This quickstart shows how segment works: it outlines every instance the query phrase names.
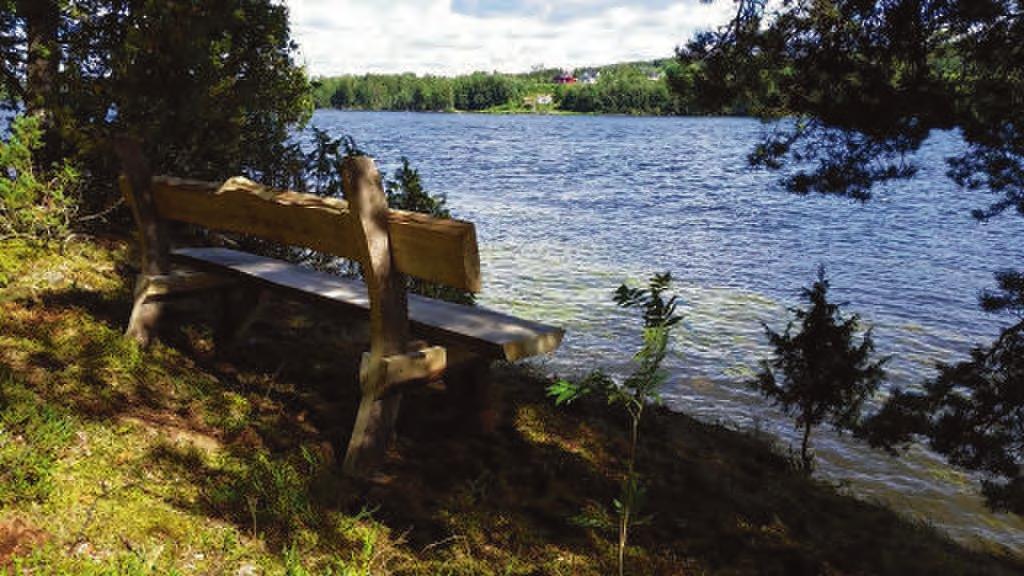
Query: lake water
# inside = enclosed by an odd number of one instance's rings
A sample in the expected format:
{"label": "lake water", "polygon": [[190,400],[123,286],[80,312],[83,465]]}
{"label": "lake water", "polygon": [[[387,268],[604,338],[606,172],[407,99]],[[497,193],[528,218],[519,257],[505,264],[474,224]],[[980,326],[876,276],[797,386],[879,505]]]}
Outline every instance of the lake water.
{"label": "lake water", "polygon": [[[406,155],[432,193],[445,193],[456,216],[477,223],[484,279],[483,305],[567,328],[564,346],[542,366],[551,373],[573,375],[598,367],[623,372],[640,341],[638,321],[612,304],[610,294],[623,280],[640,285],[653,272],[672,270],[686,316],[668,365],[673,377],[664,394],[670,407],[707,420],[775,434],[783,447],[799,442],[791,421],[742,383],[767,352],[761,322],[780,330],[820,263],[828,267],[835,296],[873,328],[879,353],[894,355],[888,367],[894,385],[911,385],[934,373],[934,363],[962,360],[972,345],[990,342],[1006,319],[983,314],[976,305],[977,292],[994,284],[994,271],[1024,265],[1024,220],[1011,214],[984,225],[971,220],[970,209],[987,205],[988,197],[961,191],[946,178],[943,159],[962,145],[954,133],[933,135],[917,156],[922,168],[916,179],[887,187],[866,205],[839,198],[791,196],[778,187],[775,174],[748,169],[744,159],[763,131],[761,123],[750,119],[514,116],[317,111],[311,123],[337,136],[348,133],[390,173]],[[896,460],[822,428],[814,440],[820,475],[863,498],[880,500],[909,515],[937,525],[962,541],[986,540],[1024,552],[1024,523],[1018,517],[988,513],[978,497],[975,479],[952,469],[922,448]]]}

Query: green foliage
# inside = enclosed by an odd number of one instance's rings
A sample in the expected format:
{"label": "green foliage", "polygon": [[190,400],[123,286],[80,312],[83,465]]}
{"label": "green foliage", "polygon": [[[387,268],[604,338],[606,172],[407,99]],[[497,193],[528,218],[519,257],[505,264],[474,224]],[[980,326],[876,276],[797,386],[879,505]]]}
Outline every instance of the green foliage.
{"label": "green foliage", "polygon": [[581,380],[577,382],[570,381],[565,379],[559,379],[547,387],[547,393],[553,400],[557,406],[569,405],[577,400],[594,392],[600,393],[613,389],[617,386],[614,380],[605,372],[598,370],[590,373]]}
{"label": "green foliage", "polygon": [[883,366],[887,359],[871,362],[874,346],[870,331],[866,332],[858,345],[853,340],[859,329],[859,316],[843,318],[839,305],[827,300],[829,285],[823,266],[811,288],[802,291],[809,304],[809,309],[791,309],[800,327],[796,334],[792,333],[793,323],[789,323],[784,333],[778,333],[765,326],[767,336],[774,349],[773,359],[761,361],[761,373],[749,385],[779,404],[786,413],[795,414],[797,426],[803,429],[801,459],[803,470],[810,472],[814,457],[809,448],[810,429],[828,420],[839,430],[853,430],[859,425],[863,402],[874,393],[885,377]]}
{"label": "green foliage", "polygon": [[660,391],[667,379],[667,374],[661,367],[667,352],[671,332],[681,319],[676,313],[678,298],[674,295],[665,300],[664,294],[669,288],[672,280],[670,272],[651,276],[647,289],[637,289],[621,285],[612,296],[620,307],[641,309],[644,323],[644,344],[634,357],[636,368],[626,379],[619,383],[602,371],[594,371],[577,383],[561,379],[548,387],[547,394],[554,399],[556,405],[566,405],[592,393],[604,396],[608,404],[622,407],[631,419],[630,449],[627,458],[627,469],[620,488],[620,496],[612,502],[619,519],[618,526],[619,535],[618,564],[620,576],[624,573],[624,559],[630,528],[645,522],[637,516],[646,492],[635,467],[640,427],[645,408],[652,403],[660,402]]}
{"label": "green foliage", "polygon": [[665,79],[660,77],[663,73],[659,67],[647,71],[642,67],[627,66],[619,68],[609,67],[601,70],[601,75],[595,84],[585,84],[581,83],[559,86],[556,91],[559,108],[563,110],[584,113],[633,114],[666,115],[677,113],[680,108],[677,97],[670,92]]}
{"label": "green foliage", "polygon": [[636,308],[640,310],[644,325],[644,344],[634,357],[637,366],[633,373],[620,384],[601,370],[592,372],[578,382],[559,380],[548,387],[548,395],[554,399],[556,405],[567,405],[578,399],[595,392],[607,398],[609,403],[623,406],[632,416],[639,415],[647,404],[658,399],[659,390],[667,375],[660,369],[665,356],[671,331],[683,318],[677,314],[678,296],[672,295],[666,301],[665,292],[671,287],[672,277],[670,271],[650,277],[647,289],[637,289],[623,284],[613,294],[613,299],[618,306],[629,309]]}
{"label": "green foliage", "polygon": [[392,178],[387,181],[385,185],[389,208],[418,212],[438,218],[451,218],[451,214],[446,205],[447,199],[444,194],[432,195],[424,190],[418,170],[412,168],[407,157],[401,157],[402,165],[395,171]]}
{"label": "green foliage", "polygon": [[999,291],[982,294],[982,307],[991,312],[1007,312],[1016,317],[1018,322],[1005,328],[993,344],[973,349],[969,360],[951,365],[940,364],[938,377],[926,381],[920,390],[895,390],[881,410],[867,421],[862,431],[872,445],[884,447],[895,453],[898,447],[905,447],[916,437],[924,437],[931,447],[957,466],[984,473],[983,490],[990,507],[1024,515],[1024,455],[1021,448],[1024,444],[1024,277],[1020,273],[1006,272],[999,275]]}
{"label": "green foliage", "polygon": [[[262,335],[225,369],[203,360],[209,334],[186,322],[180,346],[151,348],[126,361],[131,352],[114,344],[123,338],[106,313],[123,311],[129,294],[114,271],[128,259],[123,244],[74,242],[60,255],[53,249],[34,249],[13,269],[15,278],[1,296],[36,282],[32,276],[59,269],[66,279],[37,285],[31,298],[6,298],[0,305],[0,368],[39,396],[31,402],[72,420],[72,435],[58,450],[48,499],[4,505],[1,531],[22,520],[27,531],[5,568],[14,574],[303,574],[566,574],[594,576],[614,573],[608,554],[619,517],[608,492],[608,475],[616,472],[614,448],[622,445],[622,420],[615,411],[587,405],[585,422],[551,405],[542,392],[543,379],[512,367],[498,368],[497,379],[536,385],[507,387],[516,419],[496,432],[498,440],[466,444],[466,437],[447,433],[450,416],[443,410],[409,410],[409,430],[420,431],[389,470],[389,481],[358,485],[337,477],[328,443],[338,444],[338,412],[354,413],[359,401],[355,391],[335,396],[342,373],[329,368],[349,356],[357,361],[362,349],[339,348],[337,331],[293,329],[320,320],[314,307],[255,327]],[[792,473],[762,439],[666,411],[647,415],[640,464],[652,516],[643,536],[632,541],[625,561],[631,574],[717,573],[984,574],[1020,574],[1020,561],[959,546],[934,529]],[[249,428],[236,435],[212,429],[202,412],[225,390],[247,397],[253,407]],[[275,508],[280,512],[313,510],[317,518],[293,522],[263,511]],[[300,453],[301,445],[316,446],[324,465],[314,469]],[[560,517],[594,531],[584,536],[558,523]],[[276,498],[274,485],[301,493],[296,499]],[[279,371],[279,361],[306,358]],[[267,470],[288,465],[295,473]],[[251,508],[258,514],[254,538]],[[255,463],[261,453],[270,465]]]}
{"label": "green foliage", "polygon": [[514,100],[520,96],[519,87],[516,82],[506,76],[497,74],[475,73],[468,76],[460,77],[454,80],[453,86],[455,108],[463,110],[479,111],[504,104]]}
{"label": "green foliage", "polygon": [[[28,101],[44,120],[42,165],[69,158],[80,166],[87,183],[82,211],[93,213],[110,206],[120,197],[111,183],[118,167],[108,144],[115,134],[129,133],[140,139],[156,171],[217,180],[241,174],[275,185],[290,185],[300,178],[296,171],[302,154],[287,142],[292,128],[307,121],[312,109],[305,71],[294,62],[295,45],[290,37],[287,6],[272,0],[229,0],[214,2],[122,2],[118,0],[42,0],[14,3],[14,10],[0,17],[0,33],[5,39],[0,48],[0,74],[9,94]],[[40,52],[41,66],[50,72],[43,78],[26,73],[22,54],[28,42],[28,31],[50,30],[59,49]]]}
{"label": "green foliage", "polygon": [[449,111],[455,108],[454,82],[448,78],[429,76],[418,77],[412,74],[373,75],[320,78],[314,80],[313,99],[316,107],[350,109],[427,111]]}
{"label": "green foliage", "polygon": [[5,288],[19,276],[21,270],[27,261],[31,261],[36,252],[33,246],[29,243],[23,240],[21,241],[6,241],[0,242],[0,288]]}
{"label": "green foliage", "polygon": [[721,30],[699,34],[677,55],[681,66],[694,66],[693,82],[676,82],[674,88],[692,87],[692,95],[706,108],[722,107],[744,94],[757,103],[748,113],[769,119],[785,118],[750,157],[753,164],[786,171],[785,186],[798,193],[815,192],[867,199],[876,183],[914,176],[917,168],[909,157],[934,130],[958,128],[969,146],[966,151],[948,159],[950,176],[964,188],[992,193],[997,200],[974,214],[985,219],[1012,208],[1024,216],[1024,140],[1022,133],[1024,73],[1024,18],[1017,0],[957,0],[870,2],[839,0],[787,3],[776,9],[764,0],[737,1],[736,18]]}
{"label": "green foliage", "polygon": [[120,26],[125,36],[125,48],[111,52],[112,66],[122,81],[111,86],[111,103],[117,108],[116,126],[140,135],[152,161],[162,171],[212,179],[238,174],[252,175],[267,183],[283,183],[289,176],[288,157],[294,154],[286,144],[292,125],[307,121],[311,109],[305,72],[294,63],[294,44],[290,37],[287,7],[268,0],[234,0],[210,3],[146,3],[128,14]]}
{"label": "green foliage", "polygon": [[319,107],[349,108],[373,110],[440,111],[461,110],[480,111],[518,100],[522,84],[508,75],[478,73],[452,78],[429,76],[419,77],[413,74],[348,76],[316,79],[314,90],[314,103]]}
{"label": "green foliage", "polygon": [[342,136],[338,138],[332,138],[328,132],[313,125],[312,129],[312,148],[304,157],[303,171],[305,175],[304,181],[317,194],[330,197],[343,197],[342,183],[340,174],[342,161],[346,155],[359,153],[356,143],[350,136]]}
{"label": "green foliage", "polygon": [[277,458],[261,451],[245,461],[245,466],[235,475],[231,475],[214,485],[211,494],[212,504],[235,512],[246,511],[246,517],[240,517],[239,521],[251,524],[253,534],[268,530],[291,532],[304,528],[316,526],[320,516],[310,501],[311,484],[323,473],[323,461],[312,451],[303,446],[296,460]]}
{"label": "green foliage", "polygon": [[18,116],[11,123],[8,138],[0,142],[0,209],[0,238],[19,238],[42,242],[59,239],[67,235],[70,223],[76,211],[75,199],[80,181],[79,171],[68,161],[58,162],[48,169],[43,168],[35,158],[42,145],[42,131],[38,117]]}
{"label": "green foliage", "polygon": [[982,309],[991,313],[1005,312],[1024,320],[1024,273],[1008,270],[996,273],[996,278],[999,289],[995,291],[984,290],[979,299]]}
{"label": "green foliage", "polygon": [[555,110],[584,113],[642,114],[659,115],[701,112],[679,93],[670,91],[666,78],[678,73],[678,66],[671,60],[620,64],[576,71],[577,75],[594,74],[597,82],[567,85],[555,84],[552,80],[562,72],[556,69],[542,69],[523,74],[509,74],[477,72],[452,78],[409,74],[348,76],[314,79],[314,104],[320,108],[330,107],[344,109],[420,111],[482,111],[525,112],[533,109],[524,102],[525,98],[543,94],[553,95]]}
{"label": "green foliage", "polygon": [[206,424],[229,434],[237,433],[244,429],[252,420],[252,407],[248,399],[244,396],[235,392],[224,390],[219,390],[209,395],[205,401],[203,419]]}
{"label": "green foliage", "polygon": [[0,507],[23,501],[41,501],[47,498],[53,487],[52,478],[57,459],[69,440],[72,429],[71,420],[65,415],[39,399],[30,391],[18,385],[8,376],[0,374]]}
{"label": "green foliage", "polygon": [[[957,0],[870,2],[847,0],[784,3],[776,9],[763,0],[738,1],[735,20],[720,30],[697,35],[678,55],[680,65],[693,67],[692,80],[679,82],[706,106],[721,105],[739,94],[756,94],[764,105],[750,112],[768,120],[786,117],[750,155],[751,163],[788,174],[782,182],[793,192],[834,194],[866,201],[877,184],[917,173],[912,157],[934,130],[956,130],[967,144],[946,160],[947,175],[964,189],[990,195],[986,205],[971,212],[976,219],[988,220],[1011,211],[1024,216],[1024,72],[1024,13],[1018,0]],[[940,366],[940,374],[915,391],[896,391],[865,433],[874,444],[893,447],[920,435],[955,464],[990,474],[986,489],[991,505],[1024,511],[1024,489],[1021,482],[1020,387],[1020,350],[1018,324],[1005,329],[993,344],[976,348],[966,362]],[[1021,313],[1022,273],[1007,272],[999,277],[1001,292],[983,296],[983,309]]]}
{"label": "green foliage", "polygon": [[671,286],[672,278],[670,271],[654,275],[650,280],[648,289],[640,289],[629,287],[624,284],[619,287],[615,293],[614,300],[621,308],[641,308],[645,328],[670,327],[678,323],[682,318],[676,314],[678,303],[678,296],[673,296],[665,300],[663,294]]}

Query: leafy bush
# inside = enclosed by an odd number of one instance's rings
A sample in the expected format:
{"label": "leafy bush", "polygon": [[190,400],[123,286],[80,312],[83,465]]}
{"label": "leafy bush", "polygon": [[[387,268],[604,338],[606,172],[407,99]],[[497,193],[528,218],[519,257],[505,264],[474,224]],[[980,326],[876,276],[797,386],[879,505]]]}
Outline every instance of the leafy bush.
{"label": "leafy bush", "polygon": [[645,408],[650,404],[660,402],[660,391],[668,376],[661,367],[665,357],[671,332],[681,319],[676,313],[678,302],[677,296],[665,298],[664,294],[670,286],[672,279],[671,274],[667,272],[652,276],[647,289],[637,289],[622,285],[614,294],[615,303],[624,308],[639,308],[644,322],[644,344],[634,357],[636,367],[632,374],[620,383],[602,371],[593,372],[579,382],[561,380],[548,387],[548,393],[558,405],[565,405],[592,393],[604,396],[609,404],[622,407],[631,418],[630,449],[627,458],[627,468],[620,490],[620,496],[612,503],[619,518],[618,564],[620,576],[624,573],[624,556],[631,527],[641,523],[638,514],[644,495],[644,488],[635,467],[640,426]]}
{"label": "leafy bush", "polygon": [[38,118],[20,115],[12,121],[8,138],[0,142],[0,220],[0,238],[18,238],[42,242],[58,239],[68,234],[70,223],[75,213],[76,204],[74,200],[80,180],[80,173],[68,160],[55,164],[47,170],[35,164],[34,155],[42,146],[42,131]]}
{"label": "leafy bush", "polygon": [[809,443],[812,428],[827,420],[839,430],[856,428],[859,424],[862,405],[876,390],[885,377],[883,366],[887,358],[874,363],[870,361],[875,346],[869,329],[858,346],[853,338],[859,329],[859,316],[843,318],[839,305],[827,300],[829,285],[824,268],[819,268],[817,281],[808,289],[803,289],[803,295],[810,303],[809,309],[791,309],[800,325],[799,333],[793,334],[791,321],[783,333],[778,333],[765,326],[768,338],[775,350],[773,359],[761,361],[762,370],[750,385],[780,405],[786,413],[796,413],[796,425],[802,428],[801,461],[804,471],[811,471],[813,458]]}
{"label": "leafy bush", "polygon": [[361,153],[352,136],[343,136],[339,138],[333,138],[328,131],[315,127],[311,127],[312,135],[312,149],[304,155],[303,171],[305,176],[304,181],[310,185],[317,194],[330,197],[343,197],[341,173],[341,164],[346,155]]}

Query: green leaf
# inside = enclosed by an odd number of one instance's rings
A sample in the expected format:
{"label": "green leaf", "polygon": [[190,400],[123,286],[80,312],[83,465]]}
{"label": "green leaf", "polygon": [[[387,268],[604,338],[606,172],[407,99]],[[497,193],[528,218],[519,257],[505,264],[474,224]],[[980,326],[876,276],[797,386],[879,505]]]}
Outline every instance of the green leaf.
{"label": "green leaf", "polygon": [[547,395],[553,398],[556,405],[560,406],[569,404],[589,393],[589,389],[564,379],[561,379],[547,387]]}

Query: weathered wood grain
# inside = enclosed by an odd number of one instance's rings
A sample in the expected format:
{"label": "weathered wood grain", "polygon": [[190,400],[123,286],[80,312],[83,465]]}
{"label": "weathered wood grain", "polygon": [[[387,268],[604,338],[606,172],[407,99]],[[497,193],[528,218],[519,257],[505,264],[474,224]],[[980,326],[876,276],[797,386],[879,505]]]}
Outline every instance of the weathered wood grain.
{"label": "weathered wood grain", "polygon": [[[384,379],[384,389],[380,392],[387,394],[400,389],[401,385],[416,381],[422,381],[440,378],[444,373],[447,367],[447,352],[445,348],[440,346],[432,346],[403,354],[384,357],[381,361],[383,365]],[[371,365],[371,355],[367,353],[363,356],[361,364],[361,375],[369,370]]]}
{"label": "weathered wood grain", "polygon": [[[514,360],[555,350],[561,342],[563,330],[486,310],[406,294],[407,275],[473,292],[480,291],[480,268],[475,229],[472,223],[389,209],[379,173],[371,157],[349,156],[341,164],[345,200],[269,188],[240,177],[217,183],[152,176],[138,145],[128,140],[117,144],[126,173],[120,184],[139,225],[143,260],[129,332],[141,342],[148,343],[160,311],[159,296],[223,285],[224,277],[249,280],[230,285],[233,292],[225,295],[225,319],[218,331],[218,348],[253,318],[269,289],[365,312],[370,315],[370,350],[364,357],[360,372],[361,400],[342,470],[353,476],[368,476],[383,457],[392,436],[404,385],[439,377],[449,365],[446,348],[419,344],[409,348],[412,328],[433,340],[450,341],[469,350],[471,391],[483,430],[492,429],[497,421],[490,390],[483,377],[491,359]],[[277,260],[223,248],[191,248],[176,250],[173,257],[209,271],[213,274],[171,275],[165,219],[195,224],[209,229],[246,234],[292,246],[304,247],[360,262],[366,283],[324,274]]]}
{"label": "weathered wood grain", "polygon": [[[266,187],[241,177],[232,178],[221,184],[162,176],[154,178],[152,187],[156,210],[161,218],[195,224],[214,230],[249,234],[284,244],[305,247],[342,257],[358,260],[362,252],[351,224],[348,203],[343,200]],[[481,288],[480,267],[475,227],[471,222],[435,218],[407,211],[389,210],[387,216],[393,258],[399,270],[411,276],[477,293]]]}
{"label": "weathered wood grain", "polygon": [[349,204],[353,235],[359,250],[355,256],[362,266],[370,307],[371,341],[369,356],[360,373],[361,401],[343,465],[343,472],[355,476],[365,476],[382,459],[392,435],[402,396],[388,391],[386,358],[405,353],[410,335],[406,294],[406,280],[393,263],[392,258],[387,201],[374,160],[364,156],[349,156],[344,159],[342,166],[343,187]]}

